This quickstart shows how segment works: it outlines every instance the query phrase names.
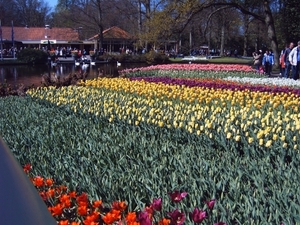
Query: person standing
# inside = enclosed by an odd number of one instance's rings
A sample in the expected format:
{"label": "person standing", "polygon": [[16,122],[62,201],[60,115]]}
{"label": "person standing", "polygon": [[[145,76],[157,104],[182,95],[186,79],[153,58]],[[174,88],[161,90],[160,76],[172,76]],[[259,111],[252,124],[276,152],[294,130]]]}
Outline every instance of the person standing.
{"label": "person standing", "polygon": [[284,76],[285,78],[289,78],[290,76],[291,64],[289,60],[289,55],[291,51],[294,47],[294,43],[292,41],[287,48],[285,50],[284,55],[285,71]]}
{"label": "person standing", "polygon": [[268,50],[267,49],[263,57],[262,64],[264,66],[266,75],[268,75],[270,77],[272,72],[272,68],[274,64],[274,57],[272,53]]}
{"label": "person standing", "polygon": [[259,70],[261,65],[261,55],[262,53],[260,49],[258,53],[256,52],[253,53],[253,57],[254,65],[256,69],[256,70],[259,74]]}
{"label": "person standing", "polygon": [[295,80],[299,79],[300,63],[300,41],[298,41],[298,46],[294,47],[290,53],[289,56],[289,60],[292,66],[292,78]]}

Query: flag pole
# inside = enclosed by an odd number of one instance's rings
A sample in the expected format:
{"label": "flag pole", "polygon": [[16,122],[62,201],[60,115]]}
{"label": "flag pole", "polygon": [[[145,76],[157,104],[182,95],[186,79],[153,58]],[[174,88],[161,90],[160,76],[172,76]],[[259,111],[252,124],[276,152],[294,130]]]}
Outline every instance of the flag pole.
{"label": "flag pole", "polygon": [[13,24],[13,20],[11,21],[12,27],[12,35],[11,33],[12,37],[12,44],[13,46],[12,45],[13,54],[13,58],[15,58],[15,54],[14,41],[14,33]]}
{"label": "flag pole", "polygon": [[0,22],[0,35],[1,49],[1,61],[3,61],[3,43],[2,32],[2,28],[1,19]]}

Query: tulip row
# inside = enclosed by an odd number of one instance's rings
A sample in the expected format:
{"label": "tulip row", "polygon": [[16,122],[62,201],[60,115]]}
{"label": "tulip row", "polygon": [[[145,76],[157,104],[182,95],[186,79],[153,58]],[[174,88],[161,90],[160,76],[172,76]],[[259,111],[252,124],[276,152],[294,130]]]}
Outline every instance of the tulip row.
{"label": "tulip row", "polygon": [[184,71],[219,71],[226,72],[230,71],[237,72],[242,72],[249,73],[249,72],[253,73],[256,71],[250,66],[244,65],[224,64],[164,64],[160,65],[155,65],[146,67],[138,68],[126,69],[119,72],[121,73],[125,73],[125,74],[137,72],[141,72],[144,73],[148,71],[158,70],[163,71],[173,71],[177,70]]}
{"label": "tulip row", "polygon": [[[38,191],[53,217],[56,219],[59,225],[98,225],[102,222],[108,225],[116,223],[126,225],[150,225],[154,224],[165,225],[169,225],[173,224],[182,225],[189,220],[195,223],[201,223],[205,220],[212,221],[213,216],[212,212],[215,205],[215,198],[206,202],[206,207],[200,209],[196,207],[190,214],[188,219],[186,213],[181,211],[177,208],[172,211],[167,213],[165,217],[161,218],[162,204],[162,198],[154,198],[151,204],[139,212],[126,212],[127,208],[127,205],[125,201],[115,201],[110,205],[106,205],[100,200],[90,201],[88,196],[85,192],[80,193],[70,190],[67,186],[54,184],[53,179],[37,176],[33,176],[30,164],[26,164],[23,168],[25,173],[27,174]],[[171,201],[176,204],[182,201],[187,196],[187,192],[174,191],[169,194]],[[216,223],[213,225],[227,225],[223,222]]]}
{"label": "tulip row", "polygon": [[99,79],[88,81],[83,85],[87,87],[67,87],[60,89],[46,89],[32,90],[28,92],[31,96],[44,99],[58,105],[66,105],[76,112],[81,111],[85,113],[91,113],[106,118],[111,122],[117,119],[126,121],[130,124],[138,125],[142,123],[153,124],[160,127],[175,128],[181,128],[198,135],[203,134],[211,139],[220,141],[224,139],[240,142],[245,146],[253,145],[268,148],[272,146],[279,148],[293,148],[297,151],[299,144],[300,116],[299,112],[300,98],[291,93],[252,92],[247,89],[241,90],[207,88],[207,85],[192,87],[185,85],[164,84],[160,82],[147,82],[143,80],[113,79]]}

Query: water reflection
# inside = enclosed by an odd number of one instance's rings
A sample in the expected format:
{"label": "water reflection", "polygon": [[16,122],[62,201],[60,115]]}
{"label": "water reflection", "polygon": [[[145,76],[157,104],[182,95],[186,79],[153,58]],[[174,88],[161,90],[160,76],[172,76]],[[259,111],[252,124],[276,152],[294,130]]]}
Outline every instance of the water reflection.
{"label": "water reflection", "polygon": [[136,63],[122,63],[122,65],[117,67],[116,63],[110,64],[105,63],[93,65],[83,66],[84,65],[77,66],[72,63],[65,63],[63,64],[58,64],[57,66],[39,65],[34,66],[22,65],[15,66],[15,65],[0,66],[0,83],[6,82],[14,87],[18,86],[20,84],[24,84],[25,86],[29,86],[33,85],[37,87],[37,86],[41,85],[42,79],[43,74],[55,74],[58,76],[62,77],[66,76],[71,73],[75,73],[87,72],[88,74],[87,79],[97,78],[99,71],[105,75],[118,76],[119,71],[124,69],[131,68],[147,66],[146,64]]}

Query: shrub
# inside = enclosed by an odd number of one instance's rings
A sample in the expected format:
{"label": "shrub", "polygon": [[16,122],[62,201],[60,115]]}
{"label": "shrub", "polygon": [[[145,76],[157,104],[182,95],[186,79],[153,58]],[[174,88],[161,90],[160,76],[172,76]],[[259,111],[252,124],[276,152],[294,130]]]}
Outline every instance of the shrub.
{"label": "shrub", "polygon": [[26,49],[21,50],[17,57],[18,57],[18,60],[22,61],[29,64],[37,64],[46,63],[48,58],[48,57],[47,53],[41,50],[34,49],[30,48],[26,48]]}
{"label": "shrub", "polygon": [[151,51],[145,54],[146,62],[150,64],[162,63],[166,63],[168,60],[168,56],[164,55],[165,54],[158,53],[154,51]]}

